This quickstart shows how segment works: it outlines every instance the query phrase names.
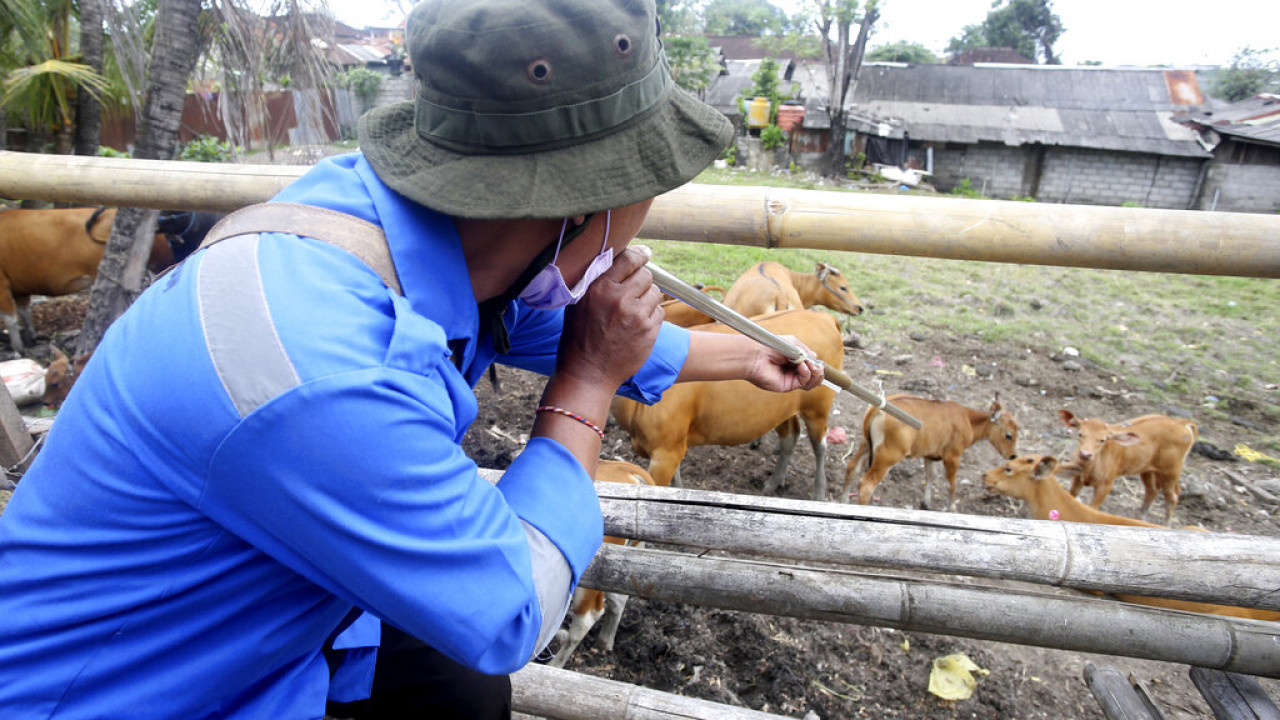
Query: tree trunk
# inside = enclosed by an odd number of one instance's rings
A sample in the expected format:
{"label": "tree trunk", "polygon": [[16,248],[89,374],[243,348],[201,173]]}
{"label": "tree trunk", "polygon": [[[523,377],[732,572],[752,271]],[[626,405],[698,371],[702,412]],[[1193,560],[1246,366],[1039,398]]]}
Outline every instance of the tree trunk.
{"label": "tree trunk", "polygon": [[[81,88],[76,94],[74,155],[97,156],[101,124],[101,106],[97,98]],[[83,63],[89,66],[100,75],[103,70],[104,35],[103,30],[103,14],[100,0],[79,0],[81,31],[80,45]]]}
{"label": "tree trunk", "polygon": [[[176,148],[188,77],[195,63],[200,0],[161,0],[155,23],[156,30],[148,76],[148,86],[142,114],[139,120],[133,157],[143,159],[171,159]],[[91,292],[89,312],[76,345],[76,355],[92,352],[109,326],[141,293],[148,254],[154,238],[156,211],[136,208],[120,208]]]}

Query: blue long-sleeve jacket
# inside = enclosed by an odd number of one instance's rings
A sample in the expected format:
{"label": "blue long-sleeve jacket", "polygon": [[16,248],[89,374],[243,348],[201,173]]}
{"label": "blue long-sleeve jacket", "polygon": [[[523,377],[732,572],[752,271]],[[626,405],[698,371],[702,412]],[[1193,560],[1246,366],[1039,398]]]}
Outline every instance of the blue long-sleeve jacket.
{"label": "blue long-sleeve jacket", "polygon": [[[496,358],[480,322],[452,219],[409,202],[382,185],[359,154],[325,160],[276,198],[344,211],[383,226],[405,293],[397,297],[354,255],[313,239],[271,233],[230,239],[196,254],[151,287],[113,324],[70,396],[0,521],[0,703],[6,717],[299,718],[322,716],[330,675],[319,648],[355,607],[393,623],[463,663],[487,673],[511,672],[524,664],[559,622],[569,593],[601,542],[601,514],[587,473],[560,444],[533,438],[496,487],[481,479],[459,443],[477,411],[473,387]],[[551,371],[563,313],[531,311],[517,300],[506,314],[513,350],[499,361],[544,373]],[[645,366],[621,392],[651,403],[674,381],[689,349],[687,332],[665,325]]]}

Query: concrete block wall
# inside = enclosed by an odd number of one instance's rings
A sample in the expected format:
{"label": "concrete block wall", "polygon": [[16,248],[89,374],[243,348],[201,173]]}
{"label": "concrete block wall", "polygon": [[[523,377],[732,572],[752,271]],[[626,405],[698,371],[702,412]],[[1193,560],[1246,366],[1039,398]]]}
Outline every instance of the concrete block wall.
{"label": "concrete block wall", "polygon": [[1037,200],[1046,202],[1119,206],[1129,202],[1152,208],[1186,209],[1191,202],[1202,160],[1137,153],[1058,147],[1047,148]]}
{"label": "concrete block wall", "polygon": [[1211,208],[1226,212],[1250,212],[1273,213],[1280,212],[1280,165],[1241,165],[1215,161],[1209,168],[1198,209],[1207,210]]}
{"label": "concrete block wall", "polygon": [[1022,181],[1027,149],[995,143],[980,143],[971,145],[948,143],[943,147],[935,147],[933,176],[927,179],[941,192],[947,193],[961,184],[964,178],[969,178],[973,190],[983,192],[986,197],[1009,198],[1022,193]]}

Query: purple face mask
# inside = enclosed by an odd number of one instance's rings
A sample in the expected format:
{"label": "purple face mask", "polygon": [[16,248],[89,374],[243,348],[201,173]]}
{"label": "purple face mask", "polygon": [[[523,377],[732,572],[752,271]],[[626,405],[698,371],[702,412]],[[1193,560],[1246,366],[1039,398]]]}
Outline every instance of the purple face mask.
{"label": "purple face mask", "polygon": [[519,296],[529,307],[539,310],[551,310],[561,308],[579,301],[585,293],[591,283],[610,268],[613,262],[613,249],[608,247],[608,241],[611,217],[610,212],[606,210],[606,226],[601,251],[593,260],[581,280],[572,290],[568,288],[559,269],[555,264],[568,222],[567,218],[563,224],[555,256],[550,264],[541,270]]}

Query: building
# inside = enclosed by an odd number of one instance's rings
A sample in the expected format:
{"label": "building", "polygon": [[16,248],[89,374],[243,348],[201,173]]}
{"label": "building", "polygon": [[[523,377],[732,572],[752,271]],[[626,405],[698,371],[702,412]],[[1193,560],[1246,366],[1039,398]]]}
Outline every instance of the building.
{"label": "building", "polygon": [[1196,209],[1249,212],[1280,212],[1280,95],[1264,94],[1235,103],[1189,115],[1183,121],[1197,132],[1202,145],[1213,153]]}

